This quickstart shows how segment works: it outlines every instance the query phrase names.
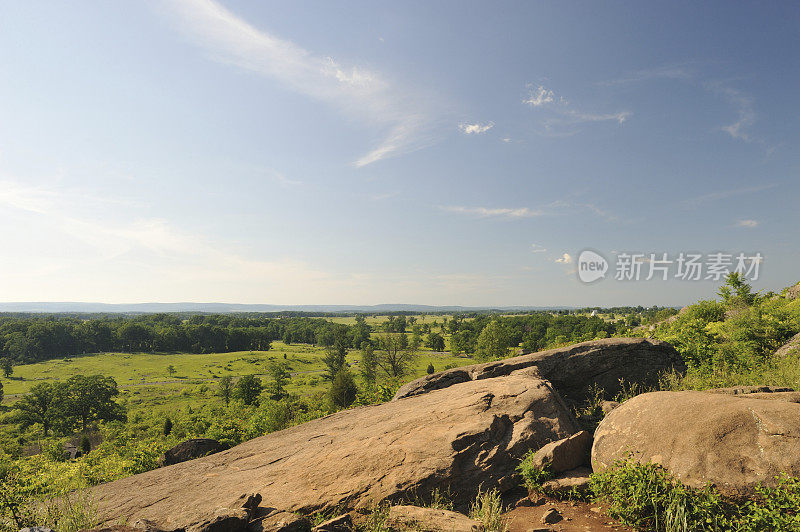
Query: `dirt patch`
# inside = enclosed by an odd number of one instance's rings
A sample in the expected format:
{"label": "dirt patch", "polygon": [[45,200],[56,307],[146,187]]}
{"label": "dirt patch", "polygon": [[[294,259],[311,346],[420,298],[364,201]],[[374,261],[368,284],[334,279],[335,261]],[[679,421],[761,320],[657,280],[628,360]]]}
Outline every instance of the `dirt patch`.
{"label": "dirt patch", "polygon": [[[530,532],[535,530],[564,532],[579,531],[602,531],[606,530],[625,531],[634,531],[634,529],[615,521],[607,515],[605,507],[599,504],[574,501],[558,501],[550,498],[542,497],[542,504],[534,505],[528,502],[524,502],[505,515],[511,519],[509,532]],[[554,508],[562,518],[558,522],[547,524],[543,523],[543,517]]]}

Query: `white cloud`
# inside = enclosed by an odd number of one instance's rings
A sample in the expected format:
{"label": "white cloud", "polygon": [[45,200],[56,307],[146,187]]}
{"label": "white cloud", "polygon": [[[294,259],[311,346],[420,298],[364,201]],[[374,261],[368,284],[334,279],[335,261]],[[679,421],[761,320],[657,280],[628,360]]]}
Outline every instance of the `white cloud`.
{"label": "white cloud", "polygon": [[753,228],[757,227],[760,223],[759,221],[751,219],[742,219],[744,220],[739,220],[736,225],[739,227],[752,228]]}
{"label": "white cloud", "polygon": [[330,57],[316,55],[289,41],[281,39],[255,27],[212,0],[171,0],[165,9],[192,40],[207,51],[211,58],[277,80],[292,90],[334,105],[346,116],[386,131],[383,141],[375,148],[355,161],[356,166],[364,166],[388,157],[417,149],[431,142],[429,130],[432,126],[429,114],[418,100],[409,95],[409,91],[393,86],[375,72],[358,66],[346,66]]}
{"label": "white cloud", "polygon": [[509,143],[512,142],[512,139],[508,137],[504,137],[506,138],[502,138],[501,141],[505,143]]}
{"label": "white cloud", "polygon": [[459,129],[464,133],[468,135],[473,134],[482,134],[490,130],[494,125],[493,121],[485,124],[476,123],[474,124],[467,124],[463,123],[459,125]]}
{"label": "white cloud", "polygon": [[501,218],[514,219],[527,218],[541,216],[543,212],[532,210],[526,207],[518,208],[498,208],[476,207],[454,206],[442,206],[441,209],[447,212],[469,215],[485,218]]}
{"label": "white cloud", "polygon": [[536,244],[532,244],[531,247],[531,252],[534,253],[542,253],[547,252],[547,249],[540,246]]}
{"label": "white cloud", "polygon": [[590,123],[612,121],[622,125],[632,116],[632,112],[624,111],[613,113],[590,113],[579,110],[566,99],[557,95],[551,90],[540,85],[530,89],[529,97],[522,102],[532,107],[547,110],[549,115],[542,121],[547,135],[558,136],[571,135],[578,132],[573,126],[585,123]]}
{"label": "white cloud", "polygon": [[528,98],[524,99],[522,103],[528,104],[534,107],[538,107],[555,102],[555,95],[553,91],[547,89],[543,86],[540,85],[535,87],[530,88]]}
{"label": "white cloud", "polygon": [[556,259],[555,260],[556,263],[571,264],[573,260],[571,255],[567,253],[563,253],[562,256]]}
{"label": "white cloud", "polygon": [[46,212],[53,204],[55,197],[52,191],[39,187],[26,186],[12,181],[0,181],[0,204],[19,209],[40,213]]}

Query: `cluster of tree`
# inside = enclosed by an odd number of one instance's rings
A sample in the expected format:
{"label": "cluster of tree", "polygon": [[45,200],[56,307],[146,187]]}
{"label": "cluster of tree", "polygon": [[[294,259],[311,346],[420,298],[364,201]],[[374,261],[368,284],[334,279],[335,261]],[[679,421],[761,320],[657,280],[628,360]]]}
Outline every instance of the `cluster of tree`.
{"label": "cluster of tree", "polygon": [[63,382],[41,383],[34,385],[28,394],[24,395],[14,406],[15,411],[13,418],[23,429],[33,425],[41,425],[45,437],[53,430],[62,434],[67,434],[78,428],[85,431],[89,424],[99,420],[108,421],[118,420],[123,422],[126,418],[124,408],[113,400],[119,393],[117,384],[113,378],[100,375],[88,376],[76,375]]}
{"label": "cluster of tree", "polygon": [[[532,352],[556,345],[590,340],[600,337],[612,336],[620,331],[626,325],[604,320],[600,317],[568,314],[553,314],[546,312],[537,312],[532,314],[507,316],[478,315],[468,320],[465,315],[455,315],[445,322],[444,326],[451,336],[450,347],[453,354],[475,354],[482,358],[496,358],[502,356],[503,350],[496,346],[504,344],[506,348],[520,346],[524,352]],[[495,324],[483,340],[479,341],[483,330],[491,324]],[[486,347],[492,344],[496,347]]]}
{"label": "cluster of tree", "polygon": [[800,331],[800,311],[797,304],[771,293],[757,294],[739,273],[731,273],[718,291],[719,300],[702,301],[690,306],[673,320],[659,324],[653,334],[675,346],[690,366],[707,370],[711,373],[756,368],[769,361],[774,352]]}
{"label": "cluster of tree", "polygon": [[30,317],[7,315],[0,316],[0,357],[16,363],[26,363],[79,354],[112,351],[135,352],[180,352],[203,353],[269,349],[271,341],[282,340],[288,343],[304,343],[328,345],[343,338],[349,347],[357,347],[370,335],[370,328],[361,315],[354,326],[336,324],[321,318],[289,317],[278,318],[232,315],[195,315],[184,318],[169,313],[128,317],[123,316],[82,319],[71,317],[42,316]]}

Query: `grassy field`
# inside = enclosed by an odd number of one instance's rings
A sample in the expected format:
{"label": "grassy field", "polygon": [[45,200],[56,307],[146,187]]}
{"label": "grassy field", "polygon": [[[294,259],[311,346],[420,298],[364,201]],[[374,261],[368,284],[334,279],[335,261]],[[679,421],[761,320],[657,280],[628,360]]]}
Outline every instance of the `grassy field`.
{"label": "grassy field", "polygon": [[[265,352],[259,351],[201,354],[102,353],[25,365],[15,366],[12,378],[3,380],[4,392],[9,399],[26,392],[36,383],[49,381],[64,380],[76,374],[90,375],[97,374],[112,376],[127,395],[140,394],[154,394],[149,388],[159,388],[159,396],[179,394],[183,388],[204,383],[211,387],[221,377],[227,375],[234,377],[250,374],[266,376],[270,362],[286,362],[292,377],[288,390],[293,393],[303,394],[310,393],[325,386],[320,378],[325,368],[322,359],[325,353],[324,348],[303,344],[287,345],[281,342],[273,342],[271,350]],[[440,353],[424,351],[419,353],[411,372],[413,376],[422,375],[430,362],[438,371],[447,366],[459,366],[472,363],[472,359],[453,356],[448,352]],[[360,353],[354,350],[348,353],[347,361],[357,374]],[[171,375],[168,369],[171,365],[176,372]]]}
{"label": "grassy field", "polygon": [[[433,323],[434,320],[441,324],[444,317],[450,319],[450,316],[434,315],[416,315],[412,316],[408,316],[405,318],[415,318],[417,323]],[[389,316],[385,315],[377,315],[373,316],[365,316],[365,322],[372,327],[376,327],[387,322]],[[329,321],[349,325],[354,325],[356,322],[356,316],[343,316],[341,317],[333,317],[325,318]]]}

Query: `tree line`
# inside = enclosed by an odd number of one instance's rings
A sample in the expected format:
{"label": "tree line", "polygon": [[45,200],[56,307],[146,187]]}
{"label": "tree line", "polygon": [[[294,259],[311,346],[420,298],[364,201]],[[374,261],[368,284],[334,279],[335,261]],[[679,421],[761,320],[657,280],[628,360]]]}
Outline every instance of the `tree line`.
{"label": "tree line", "polygon": [[196,315],[185,317],[169,314],[154,314],[137,316],[104,316],[93,318],[81,318],[66,316],[22,316],[6,315],[0,316],[0,359],[6,359],[15,363],[28,363],[80,354],[102,352],[176,352],[199,353],[226,352],[246,350],[269,350],[271,341],[282,340],[287,343],[302,343],[330,345],[343,338],[349,347],[359,347],[362,341],[369,338],[370,329],[363,317],[353,326],[333,323],[323,318],[292,317],[270,318],[255,316],[225,315]]}

